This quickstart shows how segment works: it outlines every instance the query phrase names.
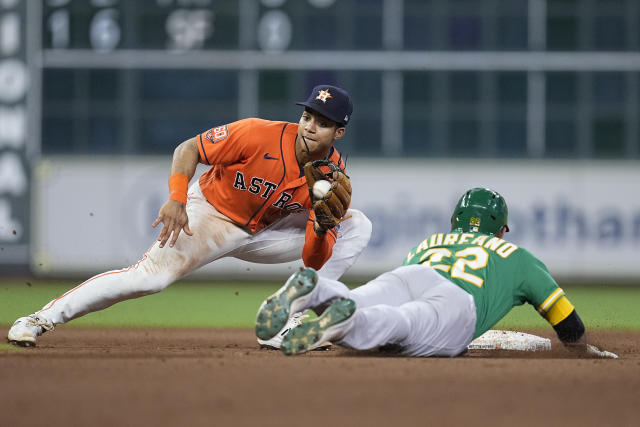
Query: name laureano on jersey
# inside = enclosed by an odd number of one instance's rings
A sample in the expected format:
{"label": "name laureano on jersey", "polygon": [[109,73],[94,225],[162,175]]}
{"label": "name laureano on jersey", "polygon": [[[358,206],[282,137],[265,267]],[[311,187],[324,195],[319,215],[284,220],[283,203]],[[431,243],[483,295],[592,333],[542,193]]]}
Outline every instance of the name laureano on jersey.
{"label": "name laureano on jersey", "polygon": [[450,256],[436,250],[446,246],[462,245],[477,246],[494,252],[501,257],[506,259],[518,249],[517,245],[497,237],[483,234],[471,233],[437,233],[430,236],[423,240],[419,245],[409,252],[404,264],[416,263],[413,259],[417,254],[423,253],[417,263],[423,263],[430,265],[430,261],[439,262],[445,256]]}

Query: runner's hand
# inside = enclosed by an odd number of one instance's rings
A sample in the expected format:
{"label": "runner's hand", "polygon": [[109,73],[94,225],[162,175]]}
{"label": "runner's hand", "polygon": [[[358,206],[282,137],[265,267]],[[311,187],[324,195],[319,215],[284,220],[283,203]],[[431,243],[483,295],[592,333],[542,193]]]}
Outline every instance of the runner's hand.
{"label": "runner's hand", "polygon": [[618,355],[614,353],[605,350],[601,350],[594,346],[590,344],[587,344],[586,349],[587,354],[597,357],[604,358],[608,358],[617,359]]}

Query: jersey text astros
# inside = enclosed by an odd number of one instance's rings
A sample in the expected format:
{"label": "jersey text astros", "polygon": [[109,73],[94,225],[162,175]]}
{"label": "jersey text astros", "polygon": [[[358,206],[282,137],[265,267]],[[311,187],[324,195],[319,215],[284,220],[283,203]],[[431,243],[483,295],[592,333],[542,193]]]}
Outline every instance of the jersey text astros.
{"label": "jersey text astros", "polygon": [[[298,125],[294,123],[270,121],[254,118],[242,120],[214,128],[199,135],[197,139],[201,160],[213,167],[202,175],[199,182],[204,196],[216,209],[235,222],[253,232],[258,231],[289,213],[311,208],[306,182],[295,157],[295,147]],[[341,162],[339,153],[334,149],[328,159],[337,164]]]}

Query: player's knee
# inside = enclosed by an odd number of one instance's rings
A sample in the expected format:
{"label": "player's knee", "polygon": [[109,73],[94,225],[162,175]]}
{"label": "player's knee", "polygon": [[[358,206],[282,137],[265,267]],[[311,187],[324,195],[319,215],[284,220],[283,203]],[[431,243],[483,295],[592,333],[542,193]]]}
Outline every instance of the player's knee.
{"label": "player's knee", "polygon": [[157,293],[163,290],[176,280],[174,278],[172,275],[164,274],[159,274],[159,275],[140,277],[137,284],[135,286],[136,291],[140,296],[144,295],[148,295],[152,294]]}
{"label": "player's knee", "polygon": [[402,330],[406,331],[407,336],[411,333],[412,329],[416,326],[412,322],[411,316],[407,313],[399,309],[398,313],[398,317],[397,322],[399,323],[398,327],[402,328]]}
{"label": "player's knee", "polygon": [[175,250],[166,248],[160,249],[156,244],[142,259],[132,272],[135,278],[135,287],[141,292],[145,294],[153,294],[161,291],[190,272],[187,260]]}
{"label": "player's knee", "polygon": [[368,217],[362,212],[358,210],[354,209],[350,209],[348,213],[351,217],[355,224],[355,228],[357,228],[362,234],[370,235],[372,231],[372,224]]}
{"label": "player's knee", "polygon": [[372,223],[364,213],[355,209],[349,209],[346,215],[349,216],[349,226],[348,235],[355,240],[361,241],[363,246],[367,245],[372,233]]}
{"label": "player's knee", "polygon": [[412,301],[402,305],[400,310],[404,317],[408,323],[410,334],[419,335],[423,334],[425,331],[434,329],[435,325],[434,323],[438,318],[437,314],[433,308],[429,303],[422,301]]}

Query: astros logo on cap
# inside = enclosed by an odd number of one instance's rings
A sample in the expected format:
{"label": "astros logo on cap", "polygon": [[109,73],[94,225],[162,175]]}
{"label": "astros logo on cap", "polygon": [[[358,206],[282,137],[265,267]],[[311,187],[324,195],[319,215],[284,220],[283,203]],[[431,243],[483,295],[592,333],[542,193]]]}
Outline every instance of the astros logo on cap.
{"label": "astros logo on cap", "polygon": [[328,89],[324,89],[326,90],[319,90],[318,93],[319,93],[317,97],[314,99],[318,99],[325,103],[328,98],[332,98],[331,94],[330,94]]}

